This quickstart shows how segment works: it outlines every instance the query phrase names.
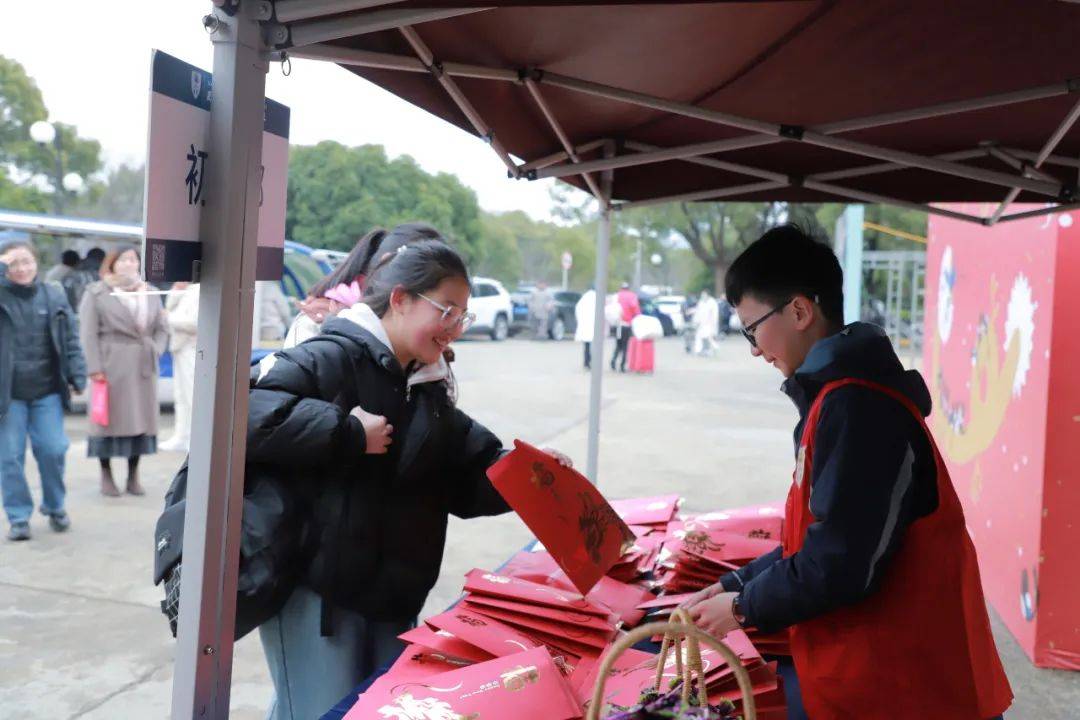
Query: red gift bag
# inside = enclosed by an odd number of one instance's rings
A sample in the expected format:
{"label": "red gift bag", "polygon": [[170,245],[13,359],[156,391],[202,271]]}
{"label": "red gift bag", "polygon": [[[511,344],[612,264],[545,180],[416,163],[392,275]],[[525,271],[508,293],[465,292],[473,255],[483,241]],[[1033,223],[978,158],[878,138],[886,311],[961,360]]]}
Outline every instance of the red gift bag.
{"label": "red gift bag", "polygon": [[90,390],[90,421],[101,426],[109,426],[109,394],[107,381],[101,380],[92,380]]}

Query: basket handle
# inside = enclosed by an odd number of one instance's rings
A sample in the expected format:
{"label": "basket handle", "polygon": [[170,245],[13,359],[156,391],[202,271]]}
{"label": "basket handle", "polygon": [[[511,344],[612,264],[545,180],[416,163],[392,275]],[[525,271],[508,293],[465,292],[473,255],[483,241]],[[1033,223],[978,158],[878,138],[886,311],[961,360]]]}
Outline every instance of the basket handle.
{"label": "basket handle", "polygon": [[[611,670],[616,660],[635,644],[659,634],[665,634],[665,645],[670,646],[669,635],[675,636],[680,635],[699,643],[703,643],[718,652],[733,670],[742,695],[743,709],[743,720],[757,720],[752,685],[749,676],[738,657],[727,645],[701,630],[691,623],[673,622],[655,622],[644,625],[629,632],[615,643],[601,665],[585,720],[599,720],[599,714],[603,705],[604,688]],[[677,663],[681,664],[681,653],[677,651]]]}

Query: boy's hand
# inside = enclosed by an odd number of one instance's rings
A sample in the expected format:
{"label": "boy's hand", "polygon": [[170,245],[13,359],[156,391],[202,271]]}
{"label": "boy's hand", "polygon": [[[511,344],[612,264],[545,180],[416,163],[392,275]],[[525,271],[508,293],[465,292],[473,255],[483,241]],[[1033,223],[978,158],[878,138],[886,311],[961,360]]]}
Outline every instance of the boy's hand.
{"label": "boy's hand", "polygon": [[571,458],[560,452],[551,448],[543,448],[542,451],[551,456],[562,466],[568,468],[573,468],[573,462]]}
{"label": "boy's hand", "polygon": [[696,626],[716,638],[721,639],[734,629],[739,629],[740,625],[733,615],[733,602],[739,593],[721,593],[698,603],[692,607],[688,608],[691,618]]}
{"label": "boy's hand", "polygon": [[680,608],[689,610],[694,606],[719,594],[725,592],[721,583],[718,582],[697,592],[689,598],[680,604]]}
{"label": "boy's hand", "polygon": [[358,405],[349,414],[360,420],[365,432],[366,440],[366,454],[386,454],[392,441],[393,426],[389,424],[386,417],[369,413]]}

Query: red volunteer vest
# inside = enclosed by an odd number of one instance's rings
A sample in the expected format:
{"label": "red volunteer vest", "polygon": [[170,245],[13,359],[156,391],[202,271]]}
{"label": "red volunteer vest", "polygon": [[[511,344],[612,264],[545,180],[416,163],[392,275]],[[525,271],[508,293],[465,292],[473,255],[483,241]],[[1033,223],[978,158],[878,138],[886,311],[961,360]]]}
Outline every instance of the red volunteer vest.
{"label": "red volunteer vest", "polygon": [[845,379],[827,384],[814,401],[805,423],[793,483],[788,496],[782,538],[784,558],[801,549],[808,526],[815,522],[809,508],[816,429],[824,398],[833,390],[854,383],[892,396],[914,415],[927,433],[936,460],[938,505],[936,511],[910,525],[876,592],[865,600],[792,627],[791,647],[806,712],[811,720],[895,720],[900,717],[927,720],[988,720],[1006,711],[1013,697],[992,637],[979,574],[975,549],[966,529],[963,511],[943,460],[918,408],[904,395],[888,387],[862,380]]}

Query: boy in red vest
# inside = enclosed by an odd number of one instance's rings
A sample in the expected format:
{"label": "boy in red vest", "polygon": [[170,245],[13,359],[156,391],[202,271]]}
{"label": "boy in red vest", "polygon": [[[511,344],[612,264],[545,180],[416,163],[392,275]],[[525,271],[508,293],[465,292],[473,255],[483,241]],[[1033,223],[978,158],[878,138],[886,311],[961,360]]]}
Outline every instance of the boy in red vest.
{"label": "boy in red vest", "polygon": [[769,632],[791,627],[792,665],[783,666],[790,718],[818,720],[888,720],[917,717],[926,720],[987,720],[1001,715],[1013,698],[991,634],[974,548],[966,530],[962,508],[924,419],[932,407],[928,388],[917,371],[905,371],[881,327],[863,323],[843,324],[842,270],[832,251],[792,224],[771,229],[734,261],[726,276],[726,294],[742,322],[752,353],[776,367],[785,378],[782,388],[795,404],[801,417],[795,431],[796,465],[787,504],[781,547],[730,574],[686,603],[696,624],[718,637],[743,624]]}

